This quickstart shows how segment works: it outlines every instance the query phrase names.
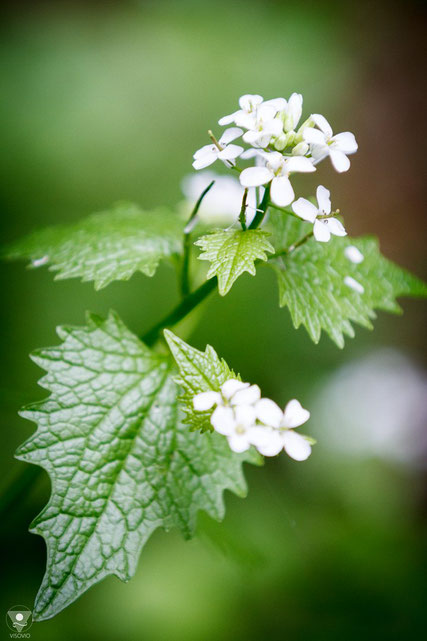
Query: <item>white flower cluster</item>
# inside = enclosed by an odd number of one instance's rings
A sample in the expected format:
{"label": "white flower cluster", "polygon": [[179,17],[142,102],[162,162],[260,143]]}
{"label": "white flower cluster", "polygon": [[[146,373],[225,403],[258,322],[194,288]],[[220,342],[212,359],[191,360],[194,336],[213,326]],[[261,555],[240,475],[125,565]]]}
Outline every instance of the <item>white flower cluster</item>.
{"label": "white flower cluster", "polygon": [[301,461],[307,459],[311,452],[311,446],[312,440],[295,432],[294,429],[307,421],[311,415],[296,399],[290,400],[283,412],[275,402],[267,398],[261,398],[260,388],[256,385],[252,385],[235,379],[229,379],[221,387],[219,392],[213,391],[202,392],[193,397],[193,406],[196,411],[208,411],[215,407],[210,419],[212,425],[215,431],[226,437],[232,450],[239,453],[247,450],[253,445],[263,456],[274,456],[285,450],[289,456],[296,460]]}
{"label": "white flower cluster", "polygon": [[[359,149],[354,136],[350,131],[334,135],[331,127],[325,117],[319,114],[313,114],[298,127],[302,114],[303,96],[294,92],[288,100],[280,98],[265,101],[260,95],[244,95],[239,100],[240,109],[218,120],[221,126],[235,125],[225,131],[219,140],[203,147],[194,154],[193,167],[198,170],[207,167],[218,159],[223,161],[226,166],[235,167],[237,157],[245,159],[255,158],[255,165],[240,171],[240,183],[245,188],[269,186],[271,202],[278,207],[286,207],[294,201],[295,195],[290,179],[291,174],[314,172],[318,163],[328,156],[337,172],[347,171],[351,165],[348,156]],[[332,235],[347,235],[344,228],[331,212],[331,205],[328,190],[321,185],[317,191],[318,203],[317,208],[308,201],[300,198],[294,204],[293,208],[296,214],[314,225],[314,237],[321,242],[327,242]],[[239,137],[251,147],[245,150],[241,145],[231,144]]]}

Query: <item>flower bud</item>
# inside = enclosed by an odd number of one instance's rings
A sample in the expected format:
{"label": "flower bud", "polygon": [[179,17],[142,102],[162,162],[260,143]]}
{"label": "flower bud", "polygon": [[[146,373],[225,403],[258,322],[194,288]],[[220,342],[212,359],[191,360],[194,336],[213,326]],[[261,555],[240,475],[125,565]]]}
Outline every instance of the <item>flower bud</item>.
{"label": "flower bud", "polygon": [[286,134],[281,134],[275,139],[274,146],[276,150],[281,151],[287,147],[288,143],[288,138]]}
{"label": "flower bud", "polygon": [[311,116],[299,127],[298,134],[302,134],[305,128],[310,127],[314,127],[315,125],[315,123]]}
{"label": "flower bud", "polygon": [[292,155],[301,156],[305,156],[307,153],[309,149],[309,145],[308,144],[304,142],[300,142],[294,147],[292,151]]}

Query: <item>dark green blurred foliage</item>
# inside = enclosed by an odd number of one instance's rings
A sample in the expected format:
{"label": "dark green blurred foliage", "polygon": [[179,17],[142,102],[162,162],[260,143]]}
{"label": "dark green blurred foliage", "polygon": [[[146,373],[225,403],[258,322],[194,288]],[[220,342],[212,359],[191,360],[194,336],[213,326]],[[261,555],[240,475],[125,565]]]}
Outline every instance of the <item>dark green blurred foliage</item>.
{"label": "dark green blurred foliage", "polygon": [[[1,149],[0,153],[2,241],[9,241],[38,226],[73,220],[125,198],[146,207],[175,204],[181,198],[180,179],[191,170],[191,153],[205,142],[206,130],[232,109],[241,93],[258,92],[269,98],[301,91],[306,111],[326,112],[337,130],[354,130],[361,145],[348,174],[337,175],[325,164],[312,181],[330,186],[351,233],[374,232],[380,236],[384,253],[422,276],[424,255],[422,236],[424,196],[420,167],[426,143],[421,123],[422,100],[420,38],[426,18],[419,4],[376,3],[196,2],[73,3],[9,6],[0,41],[2,96],[0,104]],[[423,628],[423,596],[425,592],[425,496],[421,471],[372,458],[362,460],[329,453],[313,417],[307,429],[320,441],[308,463],[300,464],[284,458],[248,472],[250,492],[245,502],[228,495],[226,521],[220,525],[200,517],[200,537],[187,544],[174,534],[157,533],[144,550],[137,576],[127,587],[111,577],[53,620],[32,626],[32,639],[108,639],[124,638],[184,641],[266,638],[318,641],[416,638]],[[233,368],[282,403],[295,396],[307,406],[329,372],[379,345],[395,346],[421,359],[425,313],[420,302],[404,303],[404,318],[380,316],[373,334],[360,329],[342,353],[325,338],[315,347],[302,330],[293,331],[287,311],[278,309],[275,277],[260,267],[257,280],[244,275],[225,299],[213,298],[204,307],[190,341],[200,349],[209,341]],[[142,333],[177,301],[175,274],[165,267],[151,280],[137,274],[129,283],[115,283],[97,294],[91,285],[70,281],[54,283],[48,271],[27,271],[19,264],[2,265],[2,368],[0,413],[3,426],[2,468],[4,485],[24,467],[12,459],[15,448],[34,428],[16,415],[17,408],[46,394],[35,384],[41,373],[26,356],[34,348],[55,343],[55,325],[83,323],[85,309],[103,314],[113,306],[132,330]],[[4,557],[2,612],[19,602],[31,606],[43,572],[45,552],[42,540],[27,533],[28,523],[44,504],[50,488],[43,476],[27,496],[15,500],[3,525],[2,553]]]}

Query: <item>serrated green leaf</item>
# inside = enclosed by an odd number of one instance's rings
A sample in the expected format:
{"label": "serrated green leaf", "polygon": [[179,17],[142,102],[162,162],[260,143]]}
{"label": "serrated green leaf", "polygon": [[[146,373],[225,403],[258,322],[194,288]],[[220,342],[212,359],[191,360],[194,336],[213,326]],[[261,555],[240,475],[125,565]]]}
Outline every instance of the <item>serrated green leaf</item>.
{"label": "serrated green leaf", "polygon": [[155,528],[179,528],[186,537],[194,533],[197,510],[204,510],[217,520],[224,516],[223,490],[228,489],[243,497],[247,489],[240,464],[252,455],[234,455],[223,437],[215,433],[192,432],[180,422],[177,411],[177,388],[171,373],[171,359],[155,354],[127,329],[114,313],[105,320],[90,315],[86,328],[60,328],[58,332],[63,341],[59,346],[39,351],[34,357],[35,362],[47,371],[40,384],[52,393],[46,400],[25,408],[22,415],[38,424],[38,430],[18,449],[17,458],[44,467],[52,480],[52,493],[48,504],[32,524],[32,531],[45,537],[48,553],[46,573],[37,597],[34,612],[36,620],[49,619],[73,601],[92,585],[111,573],[126,581],[134,574],[140,550]]}
{"label": "serrated green leaf", "polygon": [[[344,334],[354,337],[353,321],[371,330],[376,310],[384,310],[393,313],[400,313],[401,309],[395,299],[400,296],[426,297],[427,286],[420,280],[383,257],[380,253],[377,240],[371,237],[364,237],[355,239],[334,237],[327,243],[320,243],[312,239],[287,256],[275,261],[273,265],[278,277],[280,306],[288,306],[295,328],[304,325],[313,341],[317,343],[323,329],[339,347],[344,347]],[[294,220],[285,214],[278,214],[288,220],[281,222],[276,238],[277,243],[287,248],[307,231],[307,225]],[[346,258],[344,251],[350,245],[356,246],[364,256],[364,261],[356,265]],[[356,292],[343,281],[349,275],[363,286],[364,293]]]}
{"label": "serrated green leaf", "polygon": [[235,230],[231,231],[220,231],[204,236],[196,241],[196,245],[202,248],[203,252],[198,259],[210,261],[211,265],[206,278],[218,276],[218,287],[220,295],[225,296],[238,277],[246,271],[252,275],[256,274],[255,261],[259,260],[267,261],[267,252],[274,252],[274,248],[267,239],[270,233],[259,230],[250,230],[244,231]]}
{"label": "serrated green leaf", "polygon": [[72,225],[59,225],[35,232],[16,242],[4,251],[6,257],[12,259],[29,259],[31,268],[50,264],[50,270],[57,272],[54,279],[65,279],[79,277],[84,281],[94,281],[95,289],[101,289],[115,280],[127,280],[138,270],[148,276],[153,276],[161,260],[182,252],[183,223],[177,215],[165,209],[147,212],[132,204],[120,203],[107,212],[95,214]]}
{"label": "serrated green leaf", "polygon": [[182,389],[181,399],[184,406],[185,416],[184,420],[193,430],[212,431],[212,427],[209,420],[212,412],[194,412],[193,407],[193,398],[195,394],[211,390],[219,391],[222,384],[231,378],[241,378],[230,369],[225,361],[219,357],[211,346],[208,344],[204,353],[192,347],[179,338],[169,330],[164,330],[165,337],[179,370],[179,376],[176,380]]}
{"label": "serrated green leaf", "polygon": [[288,248],[296,242],[309,231],[312,229],[312,225],[296,217],[291,208],[285,208],[285,211],[279,211],[272,206],[269,211],[266,228],[271,234],[271,242],[274,247],[276,252],[280,252]]}

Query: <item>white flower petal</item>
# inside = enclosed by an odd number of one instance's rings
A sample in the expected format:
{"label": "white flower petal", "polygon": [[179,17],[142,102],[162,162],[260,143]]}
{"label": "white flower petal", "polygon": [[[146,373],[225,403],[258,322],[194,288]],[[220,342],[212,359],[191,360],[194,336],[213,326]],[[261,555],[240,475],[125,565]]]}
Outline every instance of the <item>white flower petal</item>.
{"label": "white flower petal", "polygon": [[247,429],[255,425],[256,415],[255,408],[251,405],[241,404],[243,405],[237,405],[234,409],[236,425],[243,427]]}
{"label": "white flower petal", "polygon": [[360,263],[364,260],[364,256],[357,247],[351,245],[345,248],[344,253],[347,259],[351,262],[355,264],[359,264]]}
{"label": "white flower petal", "polygon": [[285,161],[287,170],[290,172],[301,172],[308,173],[316,171],[316,169],[312,162],[307,158],[300,156],[296,156],[290,158]]}
{"label": "white flower petal", "polygon": [[283,417],[283,413],[281,409],[273,400],[266,398],[262,398],[256,403],[255,407],[256,417],[262,422],[266,425],[269,426],[278,428],[280,425]]}
{"label": "white flower petal", "polygon": [[299,426],[306,422],[310,417],[310,412],[302,407],[300,403],[297,399],[293,399],[288,402],[285,408],[282,422],[282,426],[289,428],[294,428]]}
{"label": "white flower petal", "polygon": [[263,456],[276,456],[283,448],[283,441],[279,431],[267,427],[258,426],[251,429],[248,434],[248,437],[250,441]]}
{"label": "white flower petal", "polygon": [[241,154],[240,158],[245,159],[250,159],[254,157],[260,156],[263,152],[259,149],[258,149],[251,148],[246,150]]}
{"label": "white flower petal", "polygon": [[230,401],[232,405],[250,405],[256,403],[260,399],[261,395],[260,388],[256,385],[252,385],[243,389],[239,390],[234,393]]}
{"label": "white flower petal", "polygon": [[271,185],[271,199],[273,203],[280,207],[284,207],[290,204],[294,199],[295,195],[290,181],[287,176],[281,176],[273,178]]}
{"label": "white flower petal", "polygon": [[347,234],[344,227],[341,222],[337,219],[336,218],[332,218],[328,220],[328,225],[330,233],[336,236],[346,236]]}
{"label": "white flower petal", "polygon": [[228,144],[243,134],[243,130],[241,128],[235,127],[231,127],[224,132],[218,141],[221,146],[224,146]]}
{"label": "white flower petal", "polygon": [[243,452],[249,449],[250,443],[248,439],[248,435],[245,433],[241,434],[233,433],[229,435],[228,434],[227,439],[230,447],[234,452],[239,453]]}
{"label": "white flower petal", "polygon": [[326,138],[324,133],[312,127],[306,127],[303,132],[303,139],[308,143],[323,146],[326,144]]}
{"label": "white flower petal", "polygon": [[333,133],[332,129],[329,123],[323,115],[319,114],[313,114],[312,113],[311,118],[319,128],[327,137],[331,137]]}
{"label": "white flower petal", "polygon": [[261,132],[257,130],[250,129],[244,133],[242,137],[244,142],[251,145],[259,145],[259,141],[260,141],[264,134]]}
{"label": "white flower petal", "polygon": [[297,93],[292,93],[289,99],[288,104],[288,114],[290,117],[291,122],[289,124],[290,129],[296,129],[297,126],[302,114],[303,98],[301,94]]}
{"label": "white flower petal", "polygon": [[214,411],[211,417],[210,421],[216,432],[226,436],[232,434],[235,428],[236,423],[233,410],[230,407],[218,406]]}
{"label": "white flower petal", "polygon": [[242,110],[238,110],[230,114],[225,116],[221,118],[217,123],[221,126],[226,126],[235,122],[236,117],[238,117],[242,112],[243,114]]}
{"label": "white flower petal", "polygon": [[273,120],[277,112],[277,108],[271,104],[263,103],[258,108],[257,113],[257,117],[259,122],[265,122]]}
{"label": "white flower petal", "polygon": [[193,159],[198,159],[203,157],[212,153],[213,153],[217,154],[218,150],[215,145],[211,144],[205,145],[196,151],[193,155]]}
{"label": "white flower petal", "polygon": [[279,97],[280,98],[270,99],[268,100],[263,103],[265,105],[270,105],[274,107],[277,111],[280,111],[286,109],[288,103],[287,103],[286,99]]}
{"label": "white flower petal", "polygon": [[344,279],[344,283],[353,290],[361,294],[363,294],[365,290],[363,285],[356,280],[350,276],[346,276]]}
{"label": "white flower petal", "polygon": [[306,199],[300,197],[292,204],[292,208],[295,213],[301,218],[309,222],[314,223],[315,219],[319,212],[315,205]]}
{"label": "white flower petal", "polygon": [[319,242],[327,242],[330,240],[331,234],[329,230],[328,225],[324,220],[316,220],[313,228],[313,232],[315,239]]}
{"label": "white flower petal", "polygon": [[297,433],[291,430],[283,433],[282,439],[284,444],[284,448],[286,452],[289,456],[295,460],[300,461],[306,460],[310,456],[311,452],[311,445],[304,437]]}
{"label": "white flower petal", "polygon": [[265,122],[262,127],[262,129],[263,133],[268,134],[275,136],[277,136],[281,134],[283,130],[283,125],[281,121],[277,118]]}
{"label": "white flower petal", "polygon": [[264,149],[270,144],[271,140],[273,134],[262,131],[258,133],[258,137],[254,145],[263,149]]}
{"label": "white flower petal", "polygon": [[311,145],[311,149],[310,147],[312,158],[317,162],[319,162],[325,158],[329,155],[329,147],[325,144],[326,145],[322,145],[314,144],[316,145]]}
{"label": "white flower petal", "polygon": [[195,160],[192,164],[193,168],[196,170],[204,169],[212,164],[216,161],[218,157],[217,154],[213,153],[214,154],[207,154]]}
{"label": "white flower petal", "polygon": [[218,120],[218,124],[221,126],[226,126],[233,123],[235,118],[234,114],[230,114],[223,117]]}
{"label": "white flower petal", "polygon": [[319,207],[319,210],[326,214],[330,214],[331,210],[330,190],[319,184],[316,191],[316,195]]}
{"label": "white flower petal", "polygon": [[343,152],[346,154],[350,154],[354,153],[358,150],[358,146],[357,142],[353,133],[349,132],[342,132],[332,137],[331,141],[333,141],[333,147],[338,150]]}
{"label": "white flower petal", "polygon": [[243,170],[240,175],[240,183],[245,187],[253,187],[260,186],[269,182],[274,176],[274,175],[268,168],[264,167],[250,167]]}
{"label": "white flower petal", "polygon": [[221,390],[222,394],[226,399],[230,399],[238,390],[241,390],[249,387],[249,383],[242,382],[236,379],[229,379],[221,386]]}
{"label": "white flower petal", "polygon": [[239,127],[243,127],[247,129],[252,129],[256,127],[257,123],[256,115],[253,113],[246,113],[242,110],[235,118],[235,124]]}
{"label": "white flower petal", "polygon": [[243,147],[238,145],[230,144],[223,149],[223,150],[218,152],[217,157],[222,160],[229,160],[237,158],[243,151]]}
{"label": "white flower petal", "polygon": [[329,153],[332,163],[336,171],[340,173],[347,171],[350,167],[350,162],[346,155],[341,151],[330,148]]}
{"label": "white flower petal", "polygon": [[263,102],[263,96],[256,94],[244,94],[239,99],[239,105],[241,109],[246,111],[250,111],[255,108]]}
{"label": "white flower petal", "polygon": [[198,394],[194,396],[193,401],[193,406],[196,411],[205,411],[210,409],[216,404],[221,403],[221,396],[218,392],[212,391],[206,391]]}
{"label": "white flower petal", "polygon": [[[262,152],[262,156],[267,163],[267,167],[275,174],[279,169],[283,170],[287,168],[282,154],[276,151],[272,152]],[[286,174],[287,169],[284,173]]]}

